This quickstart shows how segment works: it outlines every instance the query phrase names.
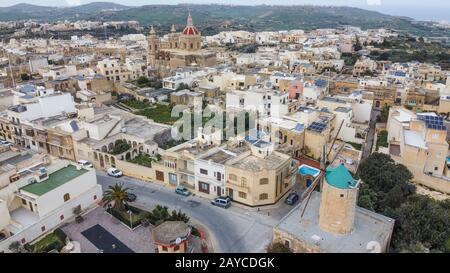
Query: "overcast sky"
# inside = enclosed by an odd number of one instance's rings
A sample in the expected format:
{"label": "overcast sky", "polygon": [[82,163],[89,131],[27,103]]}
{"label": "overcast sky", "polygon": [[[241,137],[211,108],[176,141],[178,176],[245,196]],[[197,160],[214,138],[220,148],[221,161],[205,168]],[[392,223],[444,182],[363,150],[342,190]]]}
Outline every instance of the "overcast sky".
{"label": "overcast sky", "polygon": [[148,4],[166,4],[189,3],[207,4],[211,3],[224,4],[243,4],[247,5],[264,4],[296,5],[305,4],[348,6],[354,6],[362,8],[374,10],[389,14],[407,16],[422,20],[445,20],[450,21],[450,1],[446,0],[355,0],[183,0],[115,0],[111,1],[105,0],[61,0],[57,1],[53,0],[0,0],[0,6],[8,6],[20,3],[26,3],[38,5],[61,6],[70,6],[84,4],[92,2],[104,1],[113,2],[126,5],[136,6]]}

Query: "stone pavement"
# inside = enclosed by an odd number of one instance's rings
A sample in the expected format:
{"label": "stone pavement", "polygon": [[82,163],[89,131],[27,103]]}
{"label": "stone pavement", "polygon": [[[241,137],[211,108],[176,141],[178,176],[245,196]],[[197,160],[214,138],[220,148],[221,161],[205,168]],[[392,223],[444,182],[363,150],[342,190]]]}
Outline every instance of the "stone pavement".
{"label": "stone pavement", "polygon": [[99,223],[102,226],[128,247],[137,253],[155,253],[155,247],[152,241],[151,231],[150,227],[146,227],[140,226],[132,231],[118,220],[105,212],[104,208],[100,207],[97,207],[83,216],[85,220],[81,223],[71,222],[67,225],[64,225],[61,229],[68,235],[71,240],[76,241],[80,243],[82,253],[98,253],[98,249],[80,233]]}

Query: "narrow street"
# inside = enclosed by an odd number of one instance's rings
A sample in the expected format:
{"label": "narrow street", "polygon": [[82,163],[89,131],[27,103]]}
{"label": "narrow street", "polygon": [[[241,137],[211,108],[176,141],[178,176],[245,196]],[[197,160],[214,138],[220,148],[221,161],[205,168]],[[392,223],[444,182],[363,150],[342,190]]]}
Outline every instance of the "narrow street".
{"label": "narrow street", "polygon": [[373,109],[371,113],[371,119],[369,123],[369,131],[366,138],[366,143],[363,148],[361,161],[367,158],[371,153],[374,144],[374,140],[376,131],[376,128],[377,118],[381,111]]}

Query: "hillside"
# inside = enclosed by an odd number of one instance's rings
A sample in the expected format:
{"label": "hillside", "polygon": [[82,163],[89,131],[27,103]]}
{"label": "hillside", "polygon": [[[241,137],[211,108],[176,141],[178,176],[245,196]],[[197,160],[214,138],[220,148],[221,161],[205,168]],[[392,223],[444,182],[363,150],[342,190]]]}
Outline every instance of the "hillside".
{"label": "hillside", "polygon": [[188,10],[191,10],[195,22],[206,36],[225,30],[246,30],[253,31],[299,29],[309,30],[319,28],[333,28],[344,25],[351,25],[358,26],[364,29],[371,28],[390,28],[409,32],[416,35],[425,36],[450,36],[449,32],[438,29],[405,17],[397,17],[352,7],[316,6],[303,5],[291,6],[271,6],[267,5],[251,6],[219,5],[194,5],[190,4],[170,5],[149,5],[138,7],[129,7],[107,2],[99,2],[79,6],[62,8],[44,7],[22,4],[0,9],[0,20],[36,19],[46,21],[83,19],[92,20],[138,20],[142,26],[154,25],[158,26],[159,31],[167,31],[173,23],[179,28],[184,26]]}
{"label": "hillside", "polygon": [[93,3],[71,7],[51,7],[26,4],[19,4],[8,7],[0,7],[0,21],[34,19],[44,21],[69,20],[74,20],[78,18],[84,19],[89,18],[95,18],[96,15],[107,12],[111,10],[115,12],[129,8],[127,6],[106,2],[95,2]]}

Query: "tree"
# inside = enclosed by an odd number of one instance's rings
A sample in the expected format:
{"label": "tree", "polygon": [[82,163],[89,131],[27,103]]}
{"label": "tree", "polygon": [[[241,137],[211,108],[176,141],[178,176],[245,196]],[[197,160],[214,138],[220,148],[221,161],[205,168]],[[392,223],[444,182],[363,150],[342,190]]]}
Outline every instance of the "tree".
{"label": "tree", "polygon": [[403,165],[397,164],[391,159],[389,155],[378,153],[372,153],[366,160],[362,161],[358,169],[357,174],[363,181],[363,185],[360,190],[358,204],[363,207],[382,213],[387,212],[386,208],[396,208],[409,196],[413,195],[415,192],[415,187],[410,181],[413,177],[410,171]]}
{"label": "tree", "polygon": [[379,116],[377,117],[377,121],[380,122],[384,123],[387,122],[388,118],[389,118],[389,114],[390,106],[386,104],[385,104],[382,109]]}
{"label": "tree", "polygon": [[16,241],[15,241],[11,243],[8,248],[11,252],[15,253],[19,253],[21,252],[23,247],[22,246],[20,242]]}
{"label": "tree", "polygon": [[190,86],[188,84],[184,83],[180,83],[176,90],[179,90],[190,89]]}
{"label": "tree", "polygon": [[189,220],[190,218],[184,213],[180,210],[178,212],[175,210],[173,210],[171,216],[167,219],[170,221],[182,221],[186,223],[190,221]]}
{"label": "tree", "polygon": [[354,46],[353,44],[354,51],[359,51],[363,49],[363,48],[360,41],[358,36],[356,36],[356,40]]}
{"label": "tree", "polygon": [[437,201],[427,196],[421,195],[415,195],[407,199],[409,200],[395,211],[396,217],[396,224],[392,241],[392,247],[399,251],[411,249],[411,246],[420,244],[434,252],[444,252],[449,251],[447,243],[450,239],[450,212],[447,206],[448,201]]}
{"label": "tree", "polygon": [[182,221],[186,223],[189,222],[190,218],[184,213],[180,210],[178,211],[174,210],[170,213],[169,214],[168,207],[159,205],[158,205],[149,213],[148,217],[150,222],[156,226],[166,221]]}
{"label": "tree", "polygon": [[125,188],[124,189],[123,184],[117,184],[117,183],[113,186],[109,186],[109,187],[104,193],[103,199],[102,199],[105,203],[104,202],[104,207],[106,207],[111,204],[114,209],[121,210],[125,210],[126,204],[127,206],[128,194],[130,189],[129,188]]}
{"label": "tree", "polygon": [[139,77],[137,81],[138,85],[145,85],[149,83],[149,79],[147,77],[143,76],[142,76],[140,77]]}
{"label": "tree", "polygon": [[267,253],[291,253],[293,252],[290,248],[279,242],[277,242],[269,244],[266,248]]}
{"label": "tree", "polygon": [[21,76],[21,80],[23,81],[27,81],[31,79],[31,78],[28,74],[24,73],[22,73]]}

